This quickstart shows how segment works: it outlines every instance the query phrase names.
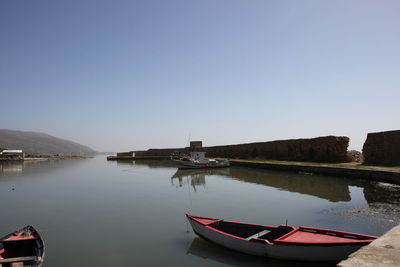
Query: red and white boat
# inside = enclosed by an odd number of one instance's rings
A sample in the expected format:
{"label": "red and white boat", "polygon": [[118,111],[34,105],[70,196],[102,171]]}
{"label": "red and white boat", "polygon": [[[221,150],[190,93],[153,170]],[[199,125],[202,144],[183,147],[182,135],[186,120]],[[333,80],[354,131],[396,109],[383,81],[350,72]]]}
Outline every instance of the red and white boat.
{"label": "red and white boat", "polygon": [[301,261],[338,261],[347,258],[349,254],[368,244],[378,237],[372,236],[332,230],[306,227],[295,228],[291,226],[281,225],[276,227],[227,221],[220,219],[194,216],[186,214],[187,218],[196,234],[212,242],[230,249],[249,254],[279,259]]}
{"label": "red and white boat", "polygon": [[23,228],[5,236],[0,238],[0,267],[12,267],[16,266],[27,267],[38,267],[42,264],[44,257],[44,244],[43,240],[37,231],[31,226],[27,226]]}

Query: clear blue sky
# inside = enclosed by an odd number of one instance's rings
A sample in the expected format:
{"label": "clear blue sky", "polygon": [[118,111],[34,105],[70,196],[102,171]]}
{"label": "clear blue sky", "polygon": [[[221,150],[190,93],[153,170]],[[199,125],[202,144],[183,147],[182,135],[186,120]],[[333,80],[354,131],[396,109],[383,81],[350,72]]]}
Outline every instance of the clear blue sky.
{"label": "clear blue sky", "polygon": [[188,139],[203,140],[204,145],[231,144],[294,138],[304,138],[328,135],[343,135],[351,137],[350,148],[361,149],[368,132],[400,129],[400,0],[277,1],[243,1],[224,0],[172,1],[28,0],[0,0],[0,128],[46,132],[52,135],[82,143],[100,151],[116,151],[157,147],[181,147],[187,145]]}

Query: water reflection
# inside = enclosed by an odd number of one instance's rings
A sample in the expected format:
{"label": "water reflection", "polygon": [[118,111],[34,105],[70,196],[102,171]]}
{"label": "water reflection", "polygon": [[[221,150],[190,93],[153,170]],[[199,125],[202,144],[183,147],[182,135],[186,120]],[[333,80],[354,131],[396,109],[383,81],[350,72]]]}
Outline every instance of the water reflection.
{"label": "water reflection", "polygon": [[365,182],[362,186],[365,199],[366,199],[369,204],[378,203],[396,204],[400,204],[400,186],[390,184],[382,183],[376,182],[378,183],[369,183]]}
{"label": "water reflection", "polygon": [[69,167],[76,164],[80,163],[84,163],[85,159],[69,159],[67,160],[32,160],[13,162],[0,162],[0,175],[4,176],[13,175],[18,175],[22,173],[26,174],[30,174],[49,173],[49,171],[53,171],[60,170],[60,168]]}
{"label": "water reflection", "polygon": [[[211,260],[220,263],[233,266],[274,266],[278,267],[301,266],[310,266],[310,263],[295,262],[289,261],[281,261],[244,254],[235,252],[212,243],[205,240],[199,237],[195,237],[187,250],[187,254],[195,255],[204,259]],[[313,263],[317,266],[335,266],[335,263],[331,263]]]}
{"label": "water reflection", "polygon": [[144,159],[141,159],[137,160],[116,160],[117,165],[126,165],[145,166],[149,168],[174,168],[176,167],[176,163],[168,159],[164,160]]}
{"label": "water reflection", "polygon": [[23,162],[19,161],[17,162],[0,162],[0,173],[19,173],[23,171]]}
{"label": "water reflection", "polygon": [[[395,203],[399,198],[399,188],[369,181],[330,177],[236,167],[216,170],[177,171],[173,161],[146,160],[107,162],[105,156],[92,159],[33,162],[28,162],[11,165],[0,164],[0,207],[1,211],[0,228],[6,234],[21,225],[32,224],[38,227],[46,241],[48,252],[44,266],[68,267],[79,261],[81,266],[203,266],[207,264],[211,266],[233,265],[240,266],[293,266],[302,264],[281,262],[240,254],[212,244],[184,231],[187,227],[183,214],[188,211],[201,215],[235,219],[242,221],[277,224],[284,223],[286,218],[298,225],[306,225],[379,235],[391,228],[395,222],[388,224],[376,219],[386,214],[386,220],[395,220],[393,205],[387,204],[388,214],[376,210],[364,213],[360,208],[368,208],[365,199],[372,203],[380,202]],[[75,257],[64,257],[66,246]],[[353,201],[332,203],[325,200],[345,201],[349,199]],[[60,231],[67,231],[60,240]],[[164,222],[162,229],[158,226],[160,221]],[[194,186],[198,193],[192,195]],[[129,168],[129,172],[120,171]],[[153,251],[158,251],[156,258]]]}
{"label": "water reflection", "polygon": [[[235,167],[216,169],[190,170],[178,170],[171,178],[171,184],[177,187],[182,187],[187,184],[194,188],[201,186],[206,187],[206,176],[217,175],[235,179],[240,181],[262,185],[277,188],[286,191],[298,193],[312,196],[327,200],[331,202],[347,202],[351,201],[351,196],[349,186],[355,186],[363,189],[364,196],[368,204],[379,203],[400,204],[400,187],[398,186],[365,180],[348,179],[343,177],[326,176],[279,171],[267,170],[251,168]],[[134,161],[130,160],[125,161],[117,160],[118,165],[127,165],[145,166],[149,168],[176,168],[175,162],[168,160],[138,160]]]}
{"label": "water reflection", "polygon": [[177,187],[182,187],[187,184],[190,184],[193,188],[196,193],[196,186],[202,185],[204,188],[206,185],[206,181],[205,176],[220,175],[229,176],[230,170],[229,168],[222,168],[220,169],[208,169],[186,170],[177,170],[177,171],[171,178],[171,184]]}
{"label": "water reflection", "polygon": [[[223,176],[249,183],[253,183],[276,188],[287,191],[309,195],[328,200],[331,202],[347,201],[351,200],[350,192],[348,186],[348,181],[345,179],[326,176],[317,176],[275,171],[269,171],[256,169],[237,167],[230,167],[232,168],[201,170],[179,170],[171,177],[171,181],[175,186],[174,179],[178,180],[176,186],[181,187],[188,183],[196,190],[196,185],[205,185],[206,181],[205,176],[218,175]],[[188,182],[185,181],[184,177],[188,178]]]}
{"label": "water reflection", "polygon": [[347,179],[334,177],[304,174],[300,174],[291,172],[273,171],[268,171],[257,169],[248,168],[232,167],[230,173],[232,178],[246,182],[264,185],[274,187],[282,190],[304,194],[313,196],[327,200],[331,202],[347,201],[351,200],[350,192],[348,186],[349,183]]}

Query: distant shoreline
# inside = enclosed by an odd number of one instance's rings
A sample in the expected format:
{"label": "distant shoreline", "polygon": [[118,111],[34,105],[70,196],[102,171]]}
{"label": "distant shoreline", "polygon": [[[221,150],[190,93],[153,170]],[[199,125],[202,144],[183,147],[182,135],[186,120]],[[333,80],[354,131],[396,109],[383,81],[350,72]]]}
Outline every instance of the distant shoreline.
{"label": "distant shoreline", "polygon": [[79,156],[55,156],[51,157],[43,157],[33,158],[27,157],[29,158],[24,158],[24,161],[41,161],[56,160],[60,160],[77,159],[86,159],[89,157]]}
{"label": "distant shoreline", "polygon": [[78,156],[53,156],[51,157],[39,157],[33,158],[35,157],[19,158],[0,158],[0,162],[27,162],[46,161],[65,160],[80,159],[86,159],[90,157]]}

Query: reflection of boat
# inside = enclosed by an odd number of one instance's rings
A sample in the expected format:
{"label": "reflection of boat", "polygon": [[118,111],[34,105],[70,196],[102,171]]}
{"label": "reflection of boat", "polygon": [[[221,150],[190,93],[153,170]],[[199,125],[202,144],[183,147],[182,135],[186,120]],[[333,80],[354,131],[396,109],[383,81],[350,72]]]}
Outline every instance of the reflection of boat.
{"label": "reflection of boat", "polygon": [[26,226],[26,227],[0,238],[0,266],[6,267],[4,266],[38,267],[42,265],[44,254],[44,243],[42,239],[36,230],[31,226]]}
{"label": "reflection of boat", "polygon": [[190,156],[178,156],[180,157],[175,156],[171,156],[171,159],[176,162],[177,162],[177,165],[178,169],[202,169],[221,168],[225,168],[230,166],[230,165],[229,161],[225,160],[207,159],[205,157],[205,152],[201,151],[196,151],[198,152],[190,152]]}
{"label": "reflection of boat", "polygon": [[[178,185],[175,186],[183,187],[186,184],[190,184],[193,188],[195,192],[196,190],[196,186],[200,185],[204,185],[205,187],[206,182],[205,177],[208,176],[215,175],[219,175],[228,176],[229,174],[229,168],[220,168],[216,169],[178,169],[176,173],[171,177],[171,181],[172,185],[175,185],[174,183],[174,179],[178,179]],[[187,178],[185,183],[184,177],[185,178]]]}
{"label": "reflection of boat", "polygon": [[194,177],[200,175],[204,175],[209,176],[213,175],[228,176],[230,175],[230,169],[228,168],[219,168],[221,169],[215,168],[217,169],[179,169],[171,178],[171,179],[175,178]]}
{"label": "reflection of boat", "polygon": [[187,214],[186,215],[195,233],[204,238],[222,246],[245,253],[279,259],[291,260],[314,261],[338,261],[346,258],[348,255],[376,239],[376,237],[372,236],[323,229],[304,227],[295,228],[291,226],[286,226],[282,225],[277,227],[242,223],[226,221],[220,219],[194,216]]}

